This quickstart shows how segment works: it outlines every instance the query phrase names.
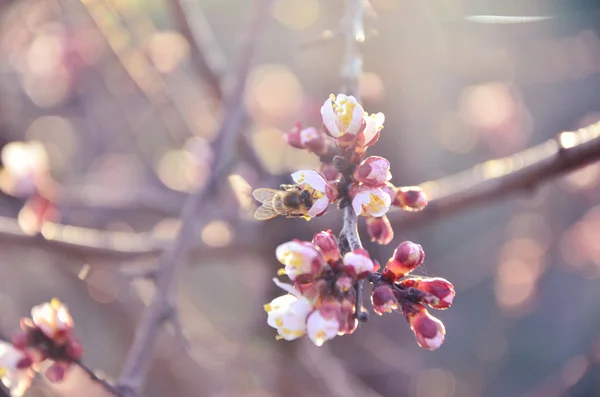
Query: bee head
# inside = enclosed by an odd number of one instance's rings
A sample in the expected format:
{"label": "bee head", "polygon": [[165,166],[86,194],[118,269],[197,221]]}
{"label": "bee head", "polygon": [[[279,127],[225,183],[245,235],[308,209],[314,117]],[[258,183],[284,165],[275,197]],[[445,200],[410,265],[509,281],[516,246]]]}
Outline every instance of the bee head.
{"label": "bee head", "polygon": [[313,204],[312,196],[311,195],[308,190],[303,190],[300,196],[301,202],[304,205],[308,208],[311,208]]}

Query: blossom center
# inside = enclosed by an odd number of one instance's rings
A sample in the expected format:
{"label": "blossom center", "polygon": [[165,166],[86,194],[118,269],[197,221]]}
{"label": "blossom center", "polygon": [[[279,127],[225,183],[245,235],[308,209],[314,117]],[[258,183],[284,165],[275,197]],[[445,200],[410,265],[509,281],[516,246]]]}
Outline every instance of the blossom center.
{"label": "blossom center", "polygon": [[290,266],[297,269],[298,268],[302,267],[304,263],[304,256],[298,252],[294,252],[288,251],[283,254],[282,259],[281,261],[286,265]]}

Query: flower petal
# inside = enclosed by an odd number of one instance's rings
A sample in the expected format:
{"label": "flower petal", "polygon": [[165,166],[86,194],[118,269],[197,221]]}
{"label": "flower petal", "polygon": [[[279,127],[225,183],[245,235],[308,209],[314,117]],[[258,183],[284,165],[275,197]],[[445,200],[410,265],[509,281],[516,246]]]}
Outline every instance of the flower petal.
{"label": "flower petal", "polygon": [[305,184],[316,190],[324,193],[326,189],[326,185],[327,181],[325,179],[321,174],[314,170],[302,170],[292,173],[291,175],[294,181],[298,184]]}
{"label": "flower petal", "polygon": [[334,137],[339,137],[340,131],[337,124],[337,116],[333,108],[332,102],[329,97],[324,103],[321,109],[321,113],[323,121],[323,124],[330,134]]}
{"label": "flower petal", "polygon": [[290,284],[284,283],[277,279],[278,278],[272,278],[273,282],[280,288],[292,295],[298,297],[298,298],[302,296],[302,294]]}
{"label": "flower petal", "polygon": [[313,217],[315,217],[319,215],[325,211],[328,207],[329,203],[329,199],[327,197],[323,197],[314,202],[308,213],[308,216]]}

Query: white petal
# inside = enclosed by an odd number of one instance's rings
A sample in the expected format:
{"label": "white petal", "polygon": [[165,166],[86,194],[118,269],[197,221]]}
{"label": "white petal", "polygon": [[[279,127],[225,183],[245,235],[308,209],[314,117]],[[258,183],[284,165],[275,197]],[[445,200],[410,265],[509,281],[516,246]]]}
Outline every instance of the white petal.
{"label": "white petal", "polygon": [[321,113],[324,125],[332,136],[339,137],[340,131],[337,125],[337,116],[334,110],[330,99],[328,98],[325,102],[321,108]]}
{"label": "white petal", "polygon": [[337,335],[340,327],[338,321],[334,318],[327,319],[323,317],[319,311],[317,309],[308,316],[306,324],[308,337],[318,346],[321,346],[324,342],[333,338]]}
{"label": "white petal", "polygon": [[380,210],[376,210],[369,206],[369,214],[375,217],[379,217],[385,215],[388,211],[391,204],[391,199],[390,194],[385,193],[382,189],[378,188],[376,189],[372,189],[370,192],[377,196],[383,200],[383,205]]}
{"label": "white petal", "polygon": [[272,278],[273,282],[280,288],[292,295],[297,296],[295,297],[300,297],[303,295],[291,285],[280,281],[276,278]]}
{"label": "white petal", "polygon": [[371,259],[363,255],[352,252],[349,252],[344,255],[343,261],[345,265],[353,266],[357,274],[367,271],[373,271],[374,264]]}
{"label": "white petal", "polygon": [[323,197],[314,202],[308,213],[308,216],[313,217],[314,217],[326,210],[329,204],[329,200],[327,197]]}
{"label": "white petal", "polygon": [[364,110],[361,105],[354,101],[356,104],[353,110],[352,119],[350,123],[347,128],[346,132],[350,134],[356,135],[360,129],[363,120],[364,114]]}
{"label": "white petal", "polygon": [[364,191],[356,194],[354,198],[353,197],[352,205],[356,216],[360,216],[362,214],[363,210],[362,206],[365,204],[368,204],[370,199],[370,195],[369,191]]}
{"label": "white petal", "polygon": [[277,328],[276,320],[282,317],[284,313],[288,311],[292,303],[297,301],[298,298],[290,294],[285,294],[287,295],[280,296],[274,299],[269,303],[270,309],[267,313],[268,317],[267,321],[268,325],[274,328]]}
{"label": "white petal", "polygon": [[344,94],[338,94],[336,98],[335,97],[335,101],[339,103],[345,101],[343,100],[347,100],[349,101],[351,99],[355,101],[355,99],[353,96],[349,96],[349,97]]}
{"label": "white petal", "polygon": [[325,187],[327,182],[317,171],[311,170],[301,170],[291,174],[294,181],[298,184],[306,184],[315,189],[321,192],[325,192]]}

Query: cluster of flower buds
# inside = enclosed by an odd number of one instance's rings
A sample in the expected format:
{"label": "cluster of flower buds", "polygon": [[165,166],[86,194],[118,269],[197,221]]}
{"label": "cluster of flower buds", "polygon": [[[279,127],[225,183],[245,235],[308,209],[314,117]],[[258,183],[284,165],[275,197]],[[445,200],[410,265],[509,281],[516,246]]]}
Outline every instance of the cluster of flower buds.
{"label": "cluster of flower buds", "polygon": [[372,260],[367,252],[361,249],[341,254],[336,236],[328,229],[314,235],[312,242],[294,240],[280,245],[276,251],[277,258],[285,267],[277,273],[287,275],[294,285],[286,284],[274,279],[275,283],[288,293],[277,298],[264,307],[268,314],[268,324],[277,329],[279,339],[292,340],[306,335],[318,346],[338,335],[351,334],[358,327],[355,314],[356,296],[354,288],[355,282],[366,277],[379,269],[379,265]]}
{"label": "cluster of flower buds", "polygon": [[21,389],[28,385],[35,372],[39,370],[39,364],[46,360],[53,360],[52,364],[45,370],[45,377],[52,382],[59,382],[63,380],[71,364],[81,358],[83,351],[81,344],[75,339],[71,332],[74,324],[67,307],[55,298],[49,302],[33,307],[31,311],[31,318],[22,318],[21,323],[21,330],[12,337],[12,347],[4,349],[6,355],[0,354],[0,369],[11,382],[13,387]]}
{"label": "cluster of flower buds", "polygon": [[[361,246],[360,242],[350,243],[345,234],[339,241],[329,230],[315,235],[312,242],[294,241],[283,244],[277,248],[276,256],[285,267],[278,274],[288,276],[293,284],[285,284],[274,278],[275,283],[288,293],[265,305],[269,325],[276,328],[280,339],[293,340],[306,334],[317,346],[337,335],[350,334],[356,329],[359,320],[365,318],[360,300],[361,279],[365,279],[375,284],[372,299],[373,308],[377,314],[401,309],[409,322],[421,347],[432,349],[439,347],[444,340],[445,330],[441,322],[428,314],[423,304],[440,309],[449,307],[454,296],[453,286],[441,278],[406,278],[408,274],[423,262],[424,254],[421,246],[408,242],[401,243],[381,274],[376,272],[380,267]],[[365,156],[367,149],[378,141],[385,119],[382,113],[368,114],[353,96],[330,95],[321,108],[323,132],[314,127],[304,128],[299,124],[286,134],[287,141],[293,147],[307,150],[318,155],[322,163],[320,170],[301,170],[292,174],[293,180],[306,199],[302,214],[306,219],[321,216],[327,212],[329,204],[337,202],[340,209],[351,208],[354,215],[366,218],[368,232],[372,241],[386,246],[394,239],[394,232],[386,213],[394,206],[406,211],[421,211],[427,204],[427,197],[420,187],[396,187],[391,182],[390,161],[380,156]],[[264,214],[273,214],[267,208],[260,211],[257,219],[267,219]],[[263,206],[274,206],[263,198]]]}
{"label": "cluster of flower buds", "polygon": [[425,255],[421,246],[406,240],[399,245],[381,273],[371,274],[371,280],[374,284],[371,300],[375,312],[380,315],[400,308],[408,321],[420,347],[432,350],[439,348],[445,339],[445,328],[442,322],[428,313],[425,304],[435,309],[446,309],[450,307],[453,301],[455,294],[453,285],[445,279],[440,278],[408,277],[411,272],[423,263]]}

